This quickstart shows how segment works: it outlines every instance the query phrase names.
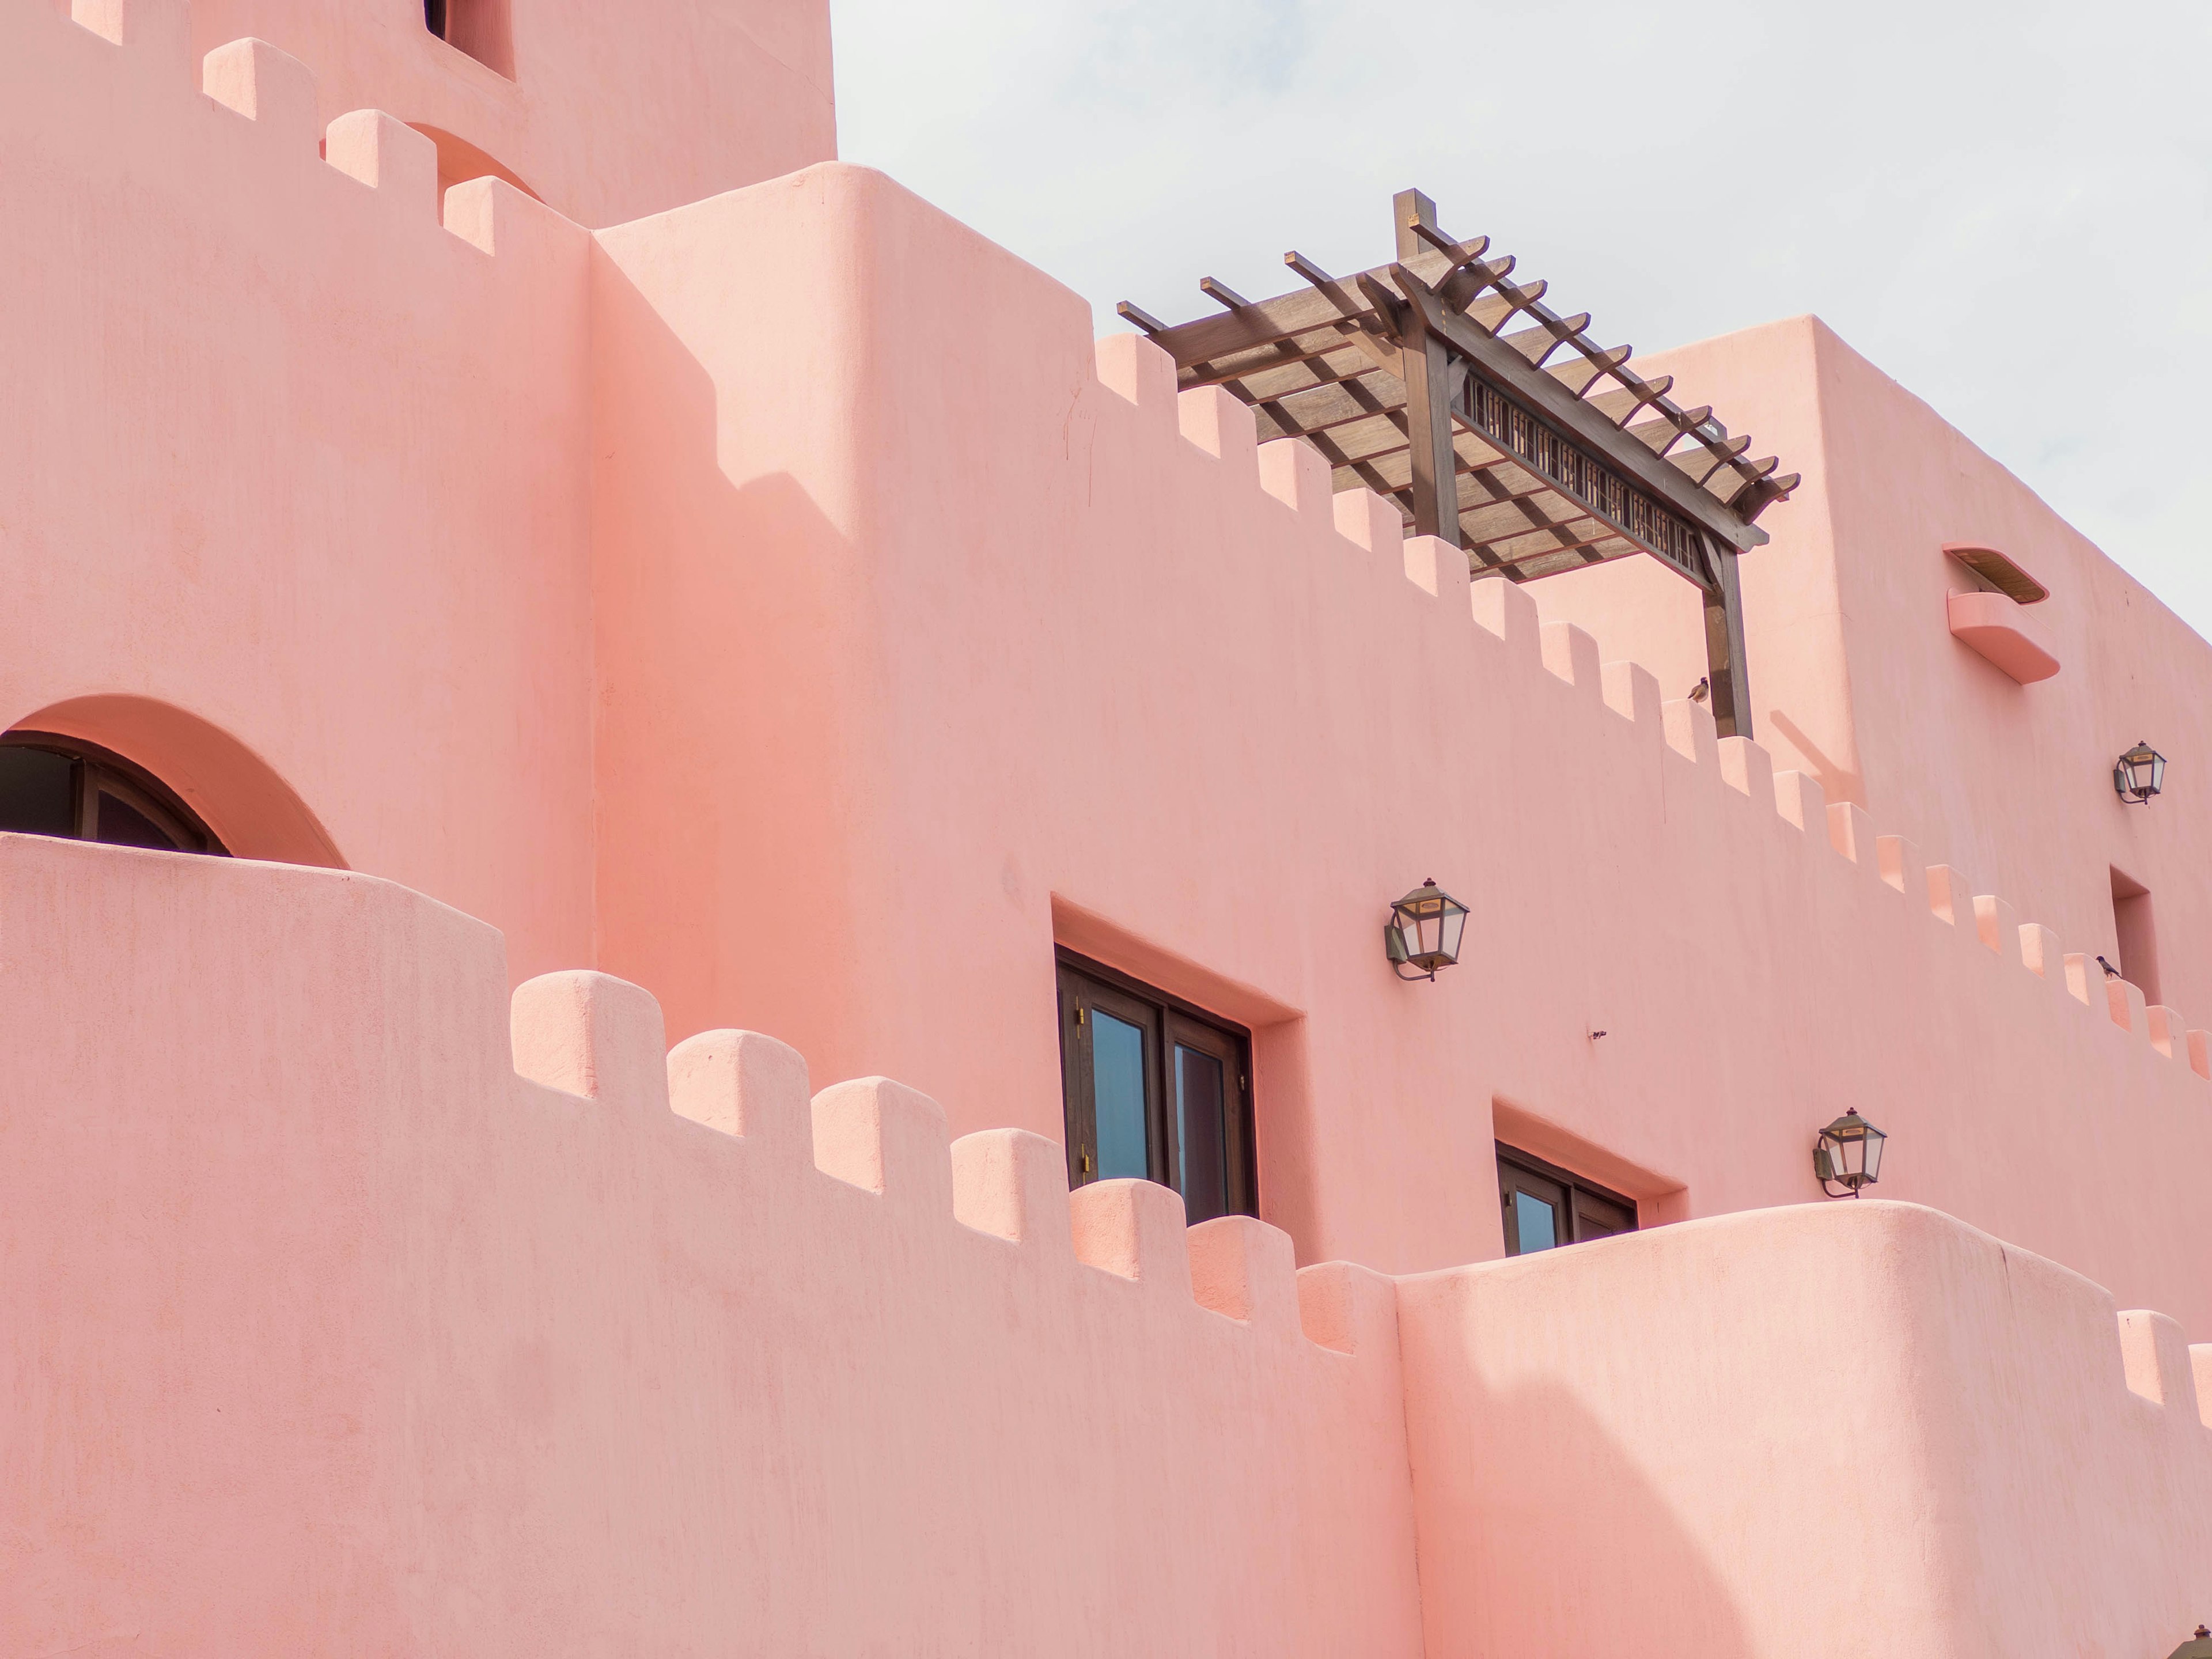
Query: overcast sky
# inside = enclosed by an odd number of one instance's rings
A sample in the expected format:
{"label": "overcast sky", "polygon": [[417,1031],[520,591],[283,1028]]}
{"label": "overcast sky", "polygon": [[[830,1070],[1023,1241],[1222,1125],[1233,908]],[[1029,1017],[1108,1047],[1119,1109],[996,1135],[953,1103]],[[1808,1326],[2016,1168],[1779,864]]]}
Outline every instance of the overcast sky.
{"label": "overcast sky", "polygon": [[1448,0],[834,0],[841,154],[883,170],[1089,297],[1102,332],[1125,297],[1174,322],[1211,310],[1194,285],[1206,273],[1255,296],[1283,289],[1282,251],[1293,246],[1332,270],[1360,269],[1389,257],[1389,197],[1412,184],[1437,199],[1443,224],[1516,255],[1522,275],[1550,277],[1565,310],[1591,310],[1596,335],[1644,351],[1811,311],[2004,464],[2211,638],[2212,530],[2189,502],[2203,495],[2212,360],[2212,6],[2203,2],[1816,3],[1449,3]]}

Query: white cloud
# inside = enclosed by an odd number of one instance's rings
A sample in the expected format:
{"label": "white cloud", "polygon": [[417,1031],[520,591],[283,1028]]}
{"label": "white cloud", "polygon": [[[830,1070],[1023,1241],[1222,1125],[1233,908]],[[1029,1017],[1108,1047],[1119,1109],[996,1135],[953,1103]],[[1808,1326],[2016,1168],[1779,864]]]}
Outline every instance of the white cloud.
{"label": "white cloud", "polygon": [[1320,4],[1317,0],[834,1],[842,154],[884,170],[1088,296],[1103,329],[1121,297],[1175,320],[1208,310],[1194,285],[1205,274],[1254,294],[1280,291],[1282,251],[1294,246],[1331,269],[1357,269],[1388,257],[1390,194],[1414,184],[1437,198],[1447,226],[1488,234],[1614,338],[1648,350],[1811,310],[2024,479],[2203,632],[2212,635],[2212,567],[2205,526],[2188,504],[2212,430],[2199,386],[2212,370],[2212,138],[2200,87],[2212,56],[2212,7],[2177,0],[2081,8],[2050,0],[1689,6],[1638,3]]}

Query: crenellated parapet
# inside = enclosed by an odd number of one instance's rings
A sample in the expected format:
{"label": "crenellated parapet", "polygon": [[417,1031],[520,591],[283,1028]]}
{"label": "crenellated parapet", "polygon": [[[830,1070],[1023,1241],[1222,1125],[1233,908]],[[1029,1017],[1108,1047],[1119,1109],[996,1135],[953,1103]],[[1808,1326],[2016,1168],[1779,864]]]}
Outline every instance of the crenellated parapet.
{"label": "crenellated parapet", "polygon": [[1596,720],[1599,708],[1638,728],[1642,742],[1660,742],[1693,769],[1693,787],[1730,790],[1757,809],[1773,805],[1767,836],[1802,840],[1855,867],[1866,902],[1894,903],[1873,890],[1877,882],[1960,942],[1981,945],[2008,967],[2024,970],[2203,1079],[2212,1080],[2212,1032],[2191,1027],[2179,1010],[2147,1004],[2140,988],[2104,971],[2094,953],[2069,951],[2051,928],[2021,920],[2007,898],[1977,892],[1966,874],[1945,864],[1927,864],[1909,836],[1881,832],[1866,810],[1852,802],[1827,803],[1820,780],[1799,770],[1776,771],[1770,752],[1752,738],[1718,737],[1711,711],[1698,701],[1662,698],[1656,677],[1633,660],[1600,661],[1597,641],[1571,623],[1540,623],[1534,600],[1518,586],[1498,579],[1469,582],[1462,554],[1438,538],[1408,536],[1395,503],[1364,488],[1330,494],[1328,465],[1316,450],[1296,437],[1257,445],[1252,410],[1217,386],[1177,393],[1173,359],[1139,335],[1119,333],[1097,342],[1098,382],[1155,419],[1170,407],[1183,443],[1221,462],[1221,489],[1249,490],[1274,499],[1316,529],[1333,528],[1346,544],[1340,556],[1373,570],[1379,581],[1399,574],[1427,596],[1468,597],[1472,622],[1491,641],[1468,649],[1501,658],[1506,673],[1525,678],[1542,672],[1573,689],[1571,698],[1553,700],[1560,715],[1557,742],[1575,745],[1574,721]]}
{"label": "crenellated parapet", "polygon": [[1173,1191],[1118,1180],[1068,1193],[1061,1148],[1017,1128],[951,1138],[935,1101],[881,1077],[814,1087],[797,1051],[750,1030],[701,1032],[669,1049],[650,994],[593,971],[549,974],[505,994],[495,934],[393,884],[348,874],[0,836],[0,1404],[12,1431],[0,1440],[0,1647],[35,1652],[125,1627],[173,1652],[378,1654],[411,1645],[520,1655],[582,1644],[770,1651],[1469,1653],[1634,1635],[1656,1655],[1863,1652],[1869,1643],[1966,1659],[2001,1626],[2154,1633],[2212,1588],[2212,1360],[2160,1315],[2121,1313],[2088,1281],[1927,1209],[1889,1203],[1790,1206],[1398,1280],[1340,1262],[1295,1270],[1286,1236],[1248,1217],[1186,1227]]}
{"label": "crenellated parapet", "polygon": [[[195,92],[208,104],[250,123],[256,152],[230,151],[230,160],[245,170],[302,165],[318,155],[332,172],[375,192],[373,200],[400,225],[438,226],[487,255],[498,253],[501,228],[514,237],[562,238],[579,253],[589,234],[504,180],[487,176],[455,187],[452,198],[441,204],[437,148],[433,139],[385,111],[357,109],[322,122],[314,75],[309,66],[264,40],[249,38],[231,41],[191,62],[190,0],[72,0],[65,18],[49,7],[21,6],[10,33],[19,53],[35,53],[50,72],[69,77],[121,76],[142,114],[147,97],[164,98],[181,119],[194,119]],[[93,64],[56,32],[88,34],[122,51],[112,64]],[[319,210],[335,214],[349,210],[345,191],[334,187],[315,198]]]}
{"label": "crenellated parapet", "polygon": [[1393,1282],[1342,1262],[1296,1270],[1286,1237],[1246,1217],[1185,1229],[1179,1196],[1151,1182],[1105,1182],[1069,1196],[1060,1148],[1015,1129],[951,1138],[934,1101],[881,1077],[814,1087],[797,1052],[757,1032],[709,1030],[666,1050],[659,1006],[641,988],[595,972],[553,973],[507,994],[497,936],[416,894],[363,877],[0,836],[0,1261],[1,1522],[18,1546],[0,1566],[0,1650],[29,1651],[125,1626],[175,1652],[380,1654],[417,1646],[519,1655],[583,1644],[676,1650],[1137,1652],[1419,1650]]}
{"label": "crenellated parapet", "polygon": [[857,1079],[810,1094],[806,1061],[793,1048],[761,1033],[724,1029],[695,1035],[661,1056],[661,1012],[648,993],[607,975],[580,970],[539,976],[513,994],[516,1072],[524,1079],[616,1109],[684,1119],[743,1143],[762,1180],[791,1182],[820,1176],[875,1197],[884,1226],[941,1231],[949,1225],[1016,1245],[1037,1271],[1066,1275],[1078,1267],[1127,1282],[1152,1305],[1170,1309],[1185,1303],[1222,1317],[1270,1346],[1298,1337],[1307,1346],[1346,1356],[1387,1351],[1395,1342],[1392,1293],[1382,1277],[1340,1262],[1297,1269],[1288,1236],[1252,1217],[1228,1216],[1186,1228],[1181,1195],[1151,1181],[1102,1180],[1069,1194],[1065,1150],[1059,1143],[1017,1128],[983,1131],[950,1139],[943,1109],[927,1096],[887,1078]]}

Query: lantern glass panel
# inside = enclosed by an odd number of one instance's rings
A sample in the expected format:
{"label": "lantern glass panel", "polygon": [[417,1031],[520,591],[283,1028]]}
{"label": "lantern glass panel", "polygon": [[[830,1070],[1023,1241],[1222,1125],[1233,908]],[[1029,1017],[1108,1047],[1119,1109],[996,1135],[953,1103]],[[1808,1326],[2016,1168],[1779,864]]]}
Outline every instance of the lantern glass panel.
{"label": "lantern glass panel", "polygon": [[1869,1185],[1877,1181],[1886,1134],[1869,1124],[1863,1133],[1862,1166],[1864,1179]]}
{"label": "lantern glass panel", "polygon": [[2166,758],[2144,743],[2140,743],[2120,757],[2115,766],[2115,782],[2130,800],[2143,801],[2161,792]]}
{"label": "lantern glass panel", "polygon": [[1468,911],[1465,907],[1455,904],[1450,905],[1443,921],[1440,948],[1443,955],[1455,963],[1460,954]]}

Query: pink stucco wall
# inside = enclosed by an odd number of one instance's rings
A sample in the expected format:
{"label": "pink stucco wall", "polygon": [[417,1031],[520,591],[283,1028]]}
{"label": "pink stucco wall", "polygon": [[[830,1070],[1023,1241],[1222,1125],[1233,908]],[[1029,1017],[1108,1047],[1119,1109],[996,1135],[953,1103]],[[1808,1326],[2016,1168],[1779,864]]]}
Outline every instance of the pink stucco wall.
{"label": "pink stucco wall", "polygon": [[133,3],[118,46],[41,4],[0,5],[0,207],[10,234],[0,374],[39,392],[0,404],[0,544],[13,596],[0,662],[0,724],[64,729],[131,755],[177,787],[239,852],[307,860],[275,791],[228,787],[249,757],[307,807],[334,856],[500,921],[522,974],[588,960],[592,942],[586,233],[501,185],[465,186],[441,226],[430,142],[390,122],[343,127],[332,162],[318,158],[327,110],[305,67],[265,50],[229,60],[234,100],[247,70],[262,95],[255,119],[204,94],[175,9]]}
{"label": "pink stucco wall", "polygon": [[1418,1655],[1419,1610],[1392,1285],[1357,1267],[1294,1269],[1287,1239],[1243,1217],[1185,1232],[1176,1195],[1144,1182],[1090,1187],[1072,1212],[1058,1146],[1008,1130],[949,1143],[937,1106],[890,1082],[809,1089],[805,1060],[765,1037],[723,1033],[663,1053],[659,1010],[642,991],[591,975],[532,981],[510,1001],[496,933],[417,895],[368,878],[0,836],[0,1652],[149,1651],[179,1656],[960,1653]]}
{"label": "pink stucco wall", "polygon": [[[1127,339],[1095,348],[1078,297],[878,176],[833,163],[593,234],[501,184],[465,185],[439,205],[429,141],[349,101],[384,94],[362,21],[302,22],[312,68],[263,43],[203,44],[228,13],[125,4],[0,9],[0,203],[23,258],[1,270],[0,370],[40,393],[1,409],[0,538],[17,591],[0,658],[0,723],[64,728],[122,750],[174,782],[238,850],[388,876],[497,925],[514,978],[590,964],[653,986],[676,1036],[737,1023],[779,1031],[831,1075],[899,1074],[944,1100],[952,1130],[1060,1131],[1050,951],[1078,945],[1255,1029],[1262,1208],[1310,1261],[1340,1255],[1404,1272],[1497,1255],[1494,1135],[1627,1190],[1653,1223],[1811,1200],[1810,1133],[1854,1104],[1893,1133],[1882,1192],[1938,1207],[2208,1329],[2212,1297],[2192,1176],[2212,1150],[2191,873],[2203,866],[2186,738],[2201,720],[2203,650],[2020,491],[1809,323],[1733,337],[1685,356],[1732,422],[1768,436],[1809,479],[1747,565],[1761,730],[1867,809],[1833,815],[1757,746],[1715,747],[1660,622],[1635,640],[1656,680],[1566,627],[1540,630],[1529,593],[1464,576],[1360,496],[1331,497],[1304,451],[1253,451],[1249,420],[1211,395],[1177,401],[1160,360]],[[1942,540],[1994,540],[2051,583],[2061,675],[2016,687],[1944,632]],[[2064,957],[2106,948],[2108,862],[2154,889],[2172,1015],[2070,975]],[[1429,874],[1474,905],[1468,961],[1432,987],[1396,981],[1376,938],[1385,902]],[[2103,781],[2110,751],[2141,735],[2178,755],[2167,800],[2128,812]],[[1930,879],[1877,829],[1960,863]]]}
{"label": "pink stucco wall", "polygon": [[[1761,518],[1774,542],[1741,562],[1756,732],[1778,764],[1818,776],[1831,799],[1850,799],[2059,932],[2073,948],[2120,960],[2111,895],[2114,868],[2150,890],[2156,920],[2160,998],[2205,1020],[2212,1002],[2212,903],[2202,874],[2212,862],[2211,646],[1994,460],[1813,318],[1802,318],[1656,356],[1645,373],[1673,373],[1686,404],[1708,404],[1808,475],[1799,493]],[[1699,620],[1687,590],[1644,560],[1531,586],[1545,619],[1577,622],[1595,634],[1607,653],[1645,661],[1676,696],[1705,672]],[[1940,550],[1962,542],[2001,548],[2051,591],[2028,615],[2062,665],[2051,680],[2021,685],[1948,635],[1945,599],[1972,580]],[[2110,786],[2113,758],[2142,738],[2172,757],[2164,796],[2148,808],[2124,805]]]}
{"label": "pink stucco wall", "polygon": [[2098,1285],[1931,1211],[1892,1203],[1861,1203],[1760,1212],[1402,1281],[1400,1299],[1429,1657],[1615,1650],[1738,1659],[1740,1656],[2160,1656],[2172,1650],[2212,1599],[2212,1345],[2191,1348],[2170,1319],[2121,1312]]}
{"label": "pink stucco wall", "polygon": [[[0,1652],[1496,1653],[1629,1644],[1662,1656],[2163,1653],[2212,1601],[2212,1260],[2197,1218],[2212,1133],[2201,834],[2205,647],[1963,440],[1808,320],[1677,353],[1685,386],[1808,473],[1745,570],[1761,744],[1714,743],[1680,588],[1655,568],[1469,590],[1462,564],[1209,394],[1178,398],[1159,356],[1127,338],[1094,344],[1077,297],[830,149],[826,25],[818,7],[722,3],[621,11],[515,0],[511,83],[426,37],[415,5],[0,5],[0,406],[1,726],[75,732],[150,766],[253,863],[0,840]],[[1255,1028],[1264,1214],[1185,1231],[1173,1194],[1139,1182],[1065,1192],[1051,969],[1055,942],[1099,956]],[[2049,583],[2057,678],[2019,687],[1948,634],[1946,540],[1994,542]],[[1493,1136],[1630,1191],[1650,1231],[1499,1262]],[[1474,906],[1467,962],[1431,987],[1391,977],[1375,936],[1387,900],[1431,873]],[[1880,1203],[1814,1204],[1809,1134],[1848,1105],[1892,1132]],[[2085,960],[2112,947],[2108,866],[2152,890],[2166,1009]],[[410,122],[477,144],[553,204],[489,182],[439,194],[440,153]],[[2176,756],[2166,799],[2119,809],[2103,772],[2136,736]]]}
{"label": "pink stucco wall", "polygon": [[509,993],[497,934],[416,894],[362,876],[0,836],[0,1650],[276,1656],[414,1653],[1375,1655],[1569,1651],[1623,1640],[1658,1658],[2154,1653],[2212,1594],[2211,1353],[2059,1268],[1924,1210],[1885,1203],[1766,1211],[1401,1282],[1339,1264],[1293,1272],[1286,1238],[1243,1218],[1184,1231],[1176,1195],[1148,1182],[1101,1183],[1069,1200],[1059,1148],[1013,1130],[949,1141],[935,1103],[880,1079],[810,1091],[805,1061],[766,1036],[717,1031],[667,1054],[653,999],[600,975],[556,974]]}
{"label": "pink stucco wall", "polygon": [[[1294,1233],[1304,1260],[1342,1255],[1402,1272],[1500,1252],[1489,1164],[1492,1133],[1630,1191],[1656,1220],[1813,1199],[1809,1136],[1847,1106],[1877,1103],[1894,1140],[1882,1191],[1936,1206],[2093,1274],[2128,1298],[2212,1319],[2206,1249],[2186,1224],[2192,1170],[2212,1150],[2212,1099],[2178,1018],[2115,1028],[2100,982],[2070,997],[2062,956],[2096,942],[2032,936],[2046,975],[2024,968],[2019,913],[1992,905],[1985,946],[1972,884],[1902,848],[1885,882],[1877,836],[1916,826],[1844,810],[1839,854],[1817,784],[1774,781],[1765,749],[1714,744],[1709,718],[1565,628],[1541,633],[1526,592],[1465,577],[1322,480],[1302,450],[1253,451],[1249,418],[1209,393],[1176,398],[1164,357],[1126,337],[1092,350],[1075,297],[873,174],[829,167],[604,234],[594,264],[600,574],[601,963],[665,990],[673,1030],[742,1016],[789,1033],[834,1069],[906,1075],[945,1099],[956,1126],[1060,1129],[1051,945],[1077,945],[1256,1028],[1262,1212]],[[1387,901],[1431,873],[1474,906],[1468,962],[1432,988],[1395,981],[1375,937]],[[744,304],[729,301],[735,250],[750,254]]]}
{"label": "pink stucco wall", "polygon": [[284,0],[80,0],[104,9],[120,5],[151,31],[188,26],[192,61],[233,40],[258,36],[315,68],[325,121],[346,110],[374,106],[479,149],[557,209],[586,226],[614,223],[826,160],[836,154],[829,12],[822,0],[661,0],[651,6],[610,5],[593,0],[447,0],[455,38],[466,35],[465,17],[477,10],[506,15],[510,73],[500,73],[426,31],[422,0],[347,0],[343,5]]}

